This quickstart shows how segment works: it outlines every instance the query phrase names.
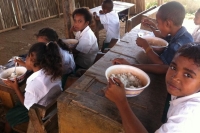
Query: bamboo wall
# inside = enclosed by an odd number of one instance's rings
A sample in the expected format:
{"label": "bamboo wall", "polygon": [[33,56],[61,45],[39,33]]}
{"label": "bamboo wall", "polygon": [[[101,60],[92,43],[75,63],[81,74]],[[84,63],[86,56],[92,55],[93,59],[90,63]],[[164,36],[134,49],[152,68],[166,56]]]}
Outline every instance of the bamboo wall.
{"label": "bamboo wall", "polygon": [[46,19],[50,18],[55,17],[61,13],[62,13],[62,7],[61,0],[0,0],[0,32],[6,31],[12,29],[19,27],[22,28],[22,26],[32,23],[40,21]]}

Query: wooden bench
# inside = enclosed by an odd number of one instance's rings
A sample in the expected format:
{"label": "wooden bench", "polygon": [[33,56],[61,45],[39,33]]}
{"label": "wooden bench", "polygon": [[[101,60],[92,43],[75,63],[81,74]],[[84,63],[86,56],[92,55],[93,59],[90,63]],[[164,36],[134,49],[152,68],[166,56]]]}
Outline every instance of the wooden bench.
{"label": "wooden bench", "polygon": [[130,32],[130,30],[139,24],[140,24],[142,19],[143,15],[144,14],[156,8],[156,6],[154,6],[146,10],[141,12],[134,16],[129,19],[128,20],[126,26],[125,32]]}
{"label": "wooden bench", "polygon": [[58,132],[58,128],[57,113],[57,101],[55,100],[47,106],[45,107],[38,104],[34,104],[29,110],[29,122],[20,124],[14,127],[13,130],[18,132],[21,133],[36,133],[34,132],[41,133],[48,133],[46,132],[56,133]]}

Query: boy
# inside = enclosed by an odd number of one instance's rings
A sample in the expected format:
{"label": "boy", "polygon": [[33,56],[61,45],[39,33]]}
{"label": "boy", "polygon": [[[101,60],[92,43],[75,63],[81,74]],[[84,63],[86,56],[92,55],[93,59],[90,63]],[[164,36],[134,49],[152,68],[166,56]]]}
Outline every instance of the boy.
{"label": "boy", "polygon": [[113,1],[111,0],[104,0],[102,4],[102,10],[99,11],[99,16],[96,15],[96,12],[93,13],[93,16],[94,14],[96,20],[100,20],[101,24],[103,24],[104,28],[106,31],[106,39],[105,39],[101,50],[103,53],[104,48],[107,48],[108,47],[111,40],[112,39],[119,39],[120,37],[120,27],[119,18],[117,13],[113,11]]}
{"label": "boy", "polygon": [[[141,69],[147,72],[150,72],[160,74],[165,74],[168,68],[168,66],[173,58],[178,48],[187,43],[192,42],[193,42],[193,38],[192,37],[182,25],[184,17],[185,17],[185,9],[180,3],[173,1],[165,4],[160,7],[157,13],[156,18],[157,24],[159,31],[155,30],[156,28],[157,30],[156,24],[150,21],[146,20],[144,20],[143,24],[147,26],[152,27],[151,28],[156,36],[161,37],[165,37],[169,44],[168,46],[160,55],[155,52],[149,45],[145,39],[139,38],[136,41],[137,45],[144,48],[149,58],[153,63],[154,64],[132,64],[132,65]],[[125,60],[121,58],[118,58],[113,60],[113,64],[124,64],[131,65],[130,63]]]}
{"label": "boy", "polygon": [[79,40],[79,42],[75,49],[74,48],[73,52],[75,59],[76,67],[78,68],[82,68],[87,69],[93,64],[98,51],[99,51],[98,46],[97,39],[93,32],[88,25],[91,23],[92,19],[92,15],[88,9],[86,8],[79,8],[75,10],[72,15],[74,22],[73,26],[71,29],[71,33],[72,37],[74,34],[75,39]]}
{"label": "boy", "polygon": [[195,16],[194,21],[195,25],[199,26],[196,28],[195,29],[192,34],[194,41],[195,42],[200,42],[200,7],[195,14]]}
{"label": "boy", "polygon": [[[195,133],[200,132],[199,124],[200,116],[199,114],[200,110],[200,51],[200,43],[191,43],[183,46],[178,50],[170,64],[169,68],[166,75],[166,80],[167,90],[171,95],[170,107],[168,113],[168,118],[167,122],[162,125],[156,132],[157,133]],[[114,81],[118,83],[119,86],[114,83],[110,78],[109,81],[109,85],[104,91],[107,98],[114,102],[119,110],[120,114],[122,118],[122,122],[126,133],[143,133],[148,132],[132,111],[129,105],[125,95],[125,90],[123,85],[120,80],[115,78]]]}

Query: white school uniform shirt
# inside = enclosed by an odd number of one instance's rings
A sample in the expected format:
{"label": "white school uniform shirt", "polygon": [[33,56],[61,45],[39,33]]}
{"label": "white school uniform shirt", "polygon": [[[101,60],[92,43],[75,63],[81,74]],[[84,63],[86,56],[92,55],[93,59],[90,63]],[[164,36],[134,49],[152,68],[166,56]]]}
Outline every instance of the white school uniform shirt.
{"label": "white school uniform shirt", "polygon": [[76,50],[78,50],[80,52],[75,59],[75,63],[80,66],[86,69],[87,69],[93,64],[96,57],[97,53],[99,50],[98,46],[97,39],[93,32],[88,25],[82,32],[80,31],[76,32],[75,37],[75,39],[79,40],[79,42],[77,46],[76,45]]}
{"label": "white school uniform shirt", "polygon": [[106,36],[105,43],[109,43],[110,42],[112,38],[119,39],[120,37],[120,25],[119,18],[117,13],[113,11],[110,12],[105,14],[100,14],[99,16],[101,24],[103,24],[104,28],[106,31]]}
{"label": "white school uniform shirt", "polygon": [[170,105],[167,116],[168,119],[166,123],[161,126],[156,132],[157,133],[200,133],[200,92],[187,96],[175,99],[177,98],[174,96],[172,96],[172,101],[170,101]]}
{"label": "white school uniform shirt", "polygon": [[192,34],[193,40],[194,38],[194,42],[200,42],[200,26],[196,27]]}
{"label": "white school uniform shirt", "polygon": [[61,79],[59,78],[55,80],[52,81],[51,79],[51,75],[48,75],[44,74],[44,72],[42,69],[38,71],[33,73],[27,80],[26,83],[25,93],[24,106],[29,110],[30,107],[35,103],[37,103],[41,105],[46,106],[53,100],[58,97],[62,90],[61,85]]}
{"label": "white school uniform shirt", "polygon": [[63,49],[59,47],[60,54],[62,59],[62,73],[64,74],[68,74],[72,72],[73,72],[73,71],[75,68],[75,63],[73,55],[68,52],[70,51],[63,50]]}

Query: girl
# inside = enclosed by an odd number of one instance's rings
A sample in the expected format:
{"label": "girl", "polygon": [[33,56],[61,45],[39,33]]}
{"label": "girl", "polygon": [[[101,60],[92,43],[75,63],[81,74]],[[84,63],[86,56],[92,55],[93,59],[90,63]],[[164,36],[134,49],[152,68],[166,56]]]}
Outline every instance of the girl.
{"label": "girl", "polygon": [[[47,43],[51,41],[55,43],[59,46],[59,51],[62,58],[62,73],[63,75],[66,74],[72,73],[75,68],[75,64],[73,56],[69,51],[68,47],[63,43],[61,39],[58,38],[58,35],[55,30],[54,30],[50,28],[44,28],[40,30],[39,31],[36,35],[37,39],[38,42],[42,42]],[[24,65],[25,64],[24,62],[20,60],[16,60],[20,65]]]}
{"label": "girl", "polygon": [[29,108],[35,103],[37,103],[44,106],[48,105],[54,99],[58,97],[62,90],[61,89],[62,61],[57,44],[51,42],[47,44],[41,42],[33,45],[30,49],[26,58],[25,67],[26,65],[27,70],[29,70],[33,71],[33,74],[27,79],[26,83],[25,94],[21,92],[16,80],[13,82],[9,80],[5,80],[4,83],[15,91],[21,103],[21,104],[16,105],[13,109],[9,110],[6,116],[7,124],[6,122],[5,132],[10,132],[11,130],[10,126],[13,127],[18,124],[26,122],[29,120],[28,113]]}
{"label": "girl", "polygon": [[72,15],[73,17],[74,23],[72,28],[71,29],[71,37],[73,37],[78,40],[79,40],[79,42],[75,49],[74,48],[73,53],[75,56],[75,62],[77,67],[87,69],[93,64],[98,51],[99,51],[97,41],[97,39],[93,32],[89,26],[92,20],[92,15],[88,9],[86,8],[79,8],[75,10]]}
{"label": "girl", "polygon": [[195,42],[200,42],[200,7],[195,14],[194,22],[197,27],[195,29],[192,34],[194,41]]}

